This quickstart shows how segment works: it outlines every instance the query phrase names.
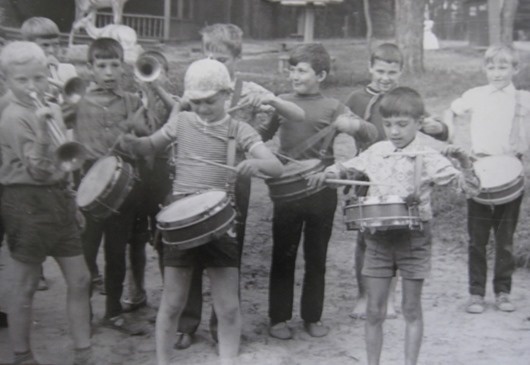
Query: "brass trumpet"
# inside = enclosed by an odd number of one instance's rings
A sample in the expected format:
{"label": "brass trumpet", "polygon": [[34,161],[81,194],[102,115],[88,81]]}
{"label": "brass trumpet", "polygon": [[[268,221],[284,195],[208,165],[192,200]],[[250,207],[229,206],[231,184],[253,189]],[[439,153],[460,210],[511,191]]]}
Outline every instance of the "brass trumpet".
{"label": "brass trumpet", "polygon": [[78,77],[72,77],[66,81],[66,82],[63,86],[63,94],[65,101],[69,103],[74,105],[78,103],[85,94],[86,92],[87,86],[86,82],[82,79]]}
{"label": "brass trumpet", "polygon": [[[47,126],[53,143],[56,148],[55,154],[59,168],[66,172],[74,171],[82,167],[83,164],[87,157],[86,149],[80,143],[73,141],[68,141],[68,139],[63,131],[52,116],[47,117]],[[35,91],[28,94],[32,99],[36,108],[41,108],[46,106],[39,98]]]}
{"label": "brass trumpet", "polygon": [[158,52],[154,51],[147,51],[139,56],[134,66],[134,74],[140,81],[145,82],[152,82],[159,78],[163,68],[167,66],[167,61],[164,55]]}

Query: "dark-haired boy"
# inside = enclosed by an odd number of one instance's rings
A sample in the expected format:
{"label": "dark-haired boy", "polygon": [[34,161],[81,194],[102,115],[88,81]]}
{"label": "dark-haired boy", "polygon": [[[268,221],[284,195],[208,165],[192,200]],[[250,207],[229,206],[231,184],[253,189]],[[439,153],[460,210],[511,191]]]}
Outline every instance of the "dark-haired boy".
{"label": "dark-haired boy", "polygon": [[[116,40],[108,38],[99,38],[92,42],[88,51],[89,68],[92,72],[94,84],[78,104],[74,129],[76,140],[85,146],[90,153],[84,167],[84,173],[99,159],[113,153],[112,149],[118,138],[125,133],[133,132],[140,135],[147,134],[140,101],[136,95],[123,91],[121,85],[124,60],[123,48]],[[84,253],[93,279],[98,275],[96,262],[97,254],[102,237],[104,237],[105,263],[104,283],[106,292],[106,309],[102,324],[107,327],[132,335],[143,334],[143,329],[136,325],[128,322],[122,313],[123,309],[120,302],[126,270],[125,258],[126,246],[131,237],[138,212],[138,198],[139,187],[137,183],[120,208],[118,214],[114,214],[103,220],[97,220],[86,214],[86,226],[82,236]],[[123,159],[136,167],[135,161],[129,157]]]}
{"label": "dark-haired boy", "polygon": [[392,279],[400,269],[403,285],[402,311],[406,324],[405,349],[405,365],[417,365],[423,334],[423,317],[421,303],[421,296],[423,284],[431,268],[431,235],[429,222],[432,218],[430,195],[433,185],[450,185],[463,191],[469,196],[478,194],[480,183],[474,172],[470,158],[461,148],[449,146],[445,149],[445,154],[459,160],[462,171],[454,167],[449,160],[416,138],[425,111],[421,96],[415,90],[405,87],[398,87],[385,94],[381,101],[380,110],[387,140],[376,143],[353,159],[328,167],[324,172],[310,176],[310,186],[320,186],[326,179],[349,178],[359,172],[365,173],[372,180],[387,185],[372,185],[368,191],[368,196],[399,196],[406,202],[414,202],[417,206],[422,224],[417,229],[401,228],[367,231],[364,235],[367,244],[362,274],[365,280],[368,298],[365,329],[368,365],[379,365],[383,341],[383,324],[386,317],[386,305]]}
{"label": "dark-haired boy", "polygon": [[[293,335],[287,323],[292,316],[294,277],[296,256],[302,232],[304,233],[304,254],[306,267],[301,302],[301,316],[305,323],[305,328],[312,337],[321,337],[327,335],[329,328],[321,322],[324,298],[327,247],[331,235],[334,215],[337,203],[337,194],[335,189],[327,188],[319,192],[303,198],[287,202],[274,202],[273,225],[273,253],[270,278],[269,307],[270,327],[269,332],[272,337],[289,340]],[[278,96],[283,99],[294,103],[304,110],[306,118],[302,122],[275,115],[268,124],[259,126],[258,130],[265,141],[271,139],[278,132],[280,153],[294,159],[321,159],[327,165],[332,164],[334,159],[332,138],[339,132],[345,132],[366,143],[376,138],[377,132],[375,127],[354,115],[339,101],[322,95],[320,91],[320,85],[326,78],[330,69],[330,57],[326,49],[320,44],[305,44],[297,47],[290,53],[289,64],[293,92]],[[331,138],[324,138],[312,144],[306,142],[313,140],[315,135],[330,125]]]}
{"label": "dark-haired boy", "polygon": [[[345,104],[355,113],[376,126],[378,131],[377,142],[386,139],[383,124],[383,119],[380,112],[380,106],[381,100],[385,93],[397,87],[403,68],[403,56],[397,45],[390,43],[383,43],[374,49],[370,55],[369,70],[371,81],[368,85],[351,93]],[[358,287],[358,297],[354,308],[351,314],[352,318],[364,318],[366,309],[366,295],[365,286],[361,275],[366,244],[360,231],[357,236],[357,241],[355,253],[355,271]],[[422,120],[421,131],[426,134],[439,140],[446,141],[450,136],[450,130],[445,124],[432,117],[427,117]],[[391,290],[388,300],[388,318],[395,317],[394,290]],[[358,187],[355,191],[357,196],[366,195],[366,187]],[[360,145],[360,150],[365,149],[369,145]],[[391,285],[395,287],[396,281]]]}

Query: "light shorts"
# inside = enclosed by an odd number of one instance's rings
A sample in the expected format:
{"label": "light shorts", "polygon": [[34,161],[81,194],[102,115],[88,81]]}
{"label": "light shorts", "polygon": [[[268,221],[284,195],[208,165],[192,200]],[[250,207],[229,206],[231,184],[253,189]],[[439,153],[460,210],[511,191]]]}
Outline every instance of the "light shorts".
{"label": "light shorts", "polygon": [[381,277],[383,278],[395,276],[396,270],[400,269],[400,276],[406,279],[424,279],[429,275],[431,268],[431,230],[428,222],[423,222],[423,230],[417,230],[401,229],[378,231],[374,233],[364,232],[364,236],[366,243],[366,249],[362,274],[371,277]]}

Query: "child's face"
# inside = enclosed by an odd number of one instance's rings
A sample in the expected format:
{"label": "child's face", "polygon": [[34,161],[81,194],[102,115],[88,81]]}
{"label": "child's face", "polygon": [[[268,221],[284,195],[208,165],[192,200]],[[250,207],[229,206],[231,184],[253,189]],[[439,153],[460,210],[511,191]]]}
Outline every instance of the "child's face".
{"label": "child's face", "polygon": [[8,87],[18,99],[27,103],[32,103],[32,99],[29,95],[32,91],[42,96],[48,89],[48,71],[45,65],[38,61],[33,60],[23,64],[13,64],[8,67],[6,81]]}
{"label": "child's face", "polygon": [[402,72],[400,64],[396,62],[388,62],[376,59],[373,64],[369,68],[369,72],[371,75],[371,81],[370,86],[376,90],[380,92],[387,92],[396,87]]}
{"label": "child's face", "polygon": [[409,116],[391,116],[393,117],[383,118],[383,125],[385,133],[387,137],[393,144],[397,148],[402,148],[406,147],[409,143],[413,141],[420,126],[420,121],[413,118]]}
{"label": "child's face", "polygon": [[488,63],[484,66],[484,70],[486,74],[489,84],[498,89],[502,89],[510,84],[518,69],[514,67],[511,62],[494,60]]}
{"label": "child's face", "polygon": [[324,71],[318,74],[315,71],[312,67],[310,63],[305,62],[301,62],[294,66],[292,64],[289,68],[289,78],[291,82],[293,90],[296,94],[304,95],[309,94],[314,94],[319,92],[320,88],[320,84],[326,77],[326,72]]}
{"label": "child's face", "polygon": [[225,91],[221,91],[207,98],[203,99],[193,99],[189,100],[192,111],[198,115],[202,120],[208,123],[215,122],[220,120],[226,116],[225,108],[225,104],[228,98],[229,94]]}
{"label": "child's face", "polygon": [[118,58],[104,59],[100,59],[96,58],[89,66],[92,71],[93,76],[94,80],[99,87],[103,89],[110,90],[114,90],[118,88],[120,84],[122,76],[124,71],[122,61]]}
{"label": "child's face", "polygon": [[228,48],[224,45],[221,44],[214,47],[210,46],[209,49],[204,49],[204,54],[207,58],[216,60],[224,64],[228,70],[230,75],[233,77],[235,71],[235,67],[237,59],[233,55]]}
{"label": "child's face", "polygon": [[52,56],[56,57],[60,47],[59,39],[58,37],[56,38],[37,38],[33,41],[36,43],[43,49],[47,57],[48,56]]}

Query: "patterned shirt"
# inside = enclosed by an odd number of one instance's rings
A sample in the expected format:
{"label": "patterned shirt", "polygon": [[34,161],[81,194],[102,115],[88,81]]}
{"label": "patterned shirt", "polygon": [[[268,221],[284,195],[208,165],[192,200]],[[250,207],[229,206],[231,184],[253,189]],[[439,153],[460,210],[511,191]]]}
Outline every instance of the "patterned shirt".
{"label": "patterned shirt", "polygon": [[[483,86],[474,88],[467,91],[459,98],[452,102],[451,109],[456,115],[461,115],[467,113],[471,113],[471,122],[470,127],[472,152],[476,154],[494,155],[524,153],[526,151],[514,151],[513,144],[510,140],[510,134],[515,113],[516,99],[516,92],[520,93],[520,97],[521,113],[524,119],[525,124],[530,123],[530,93],[526,91],[516,91],[515,86],[511,84],[500,90],[490,85]],[[526,140],[523,140],[523,150],[528,148]]]}
{"label": "patterned shirt", "polygon": [[[232,193],[234,186],[234,173],[226,168],[214,166],[193,158],[206,160],[221,164],[227,164],[228,138],[230,115],[217,122],[207,123],[203,121],[193,112],[181,112],[171,116],[169,120],[157,134],[162,134],[169,143],[174,142],[173,151],[175,166],[175,173],[173,188],[173,193],[187,193],[210,189],[227,190]],[[235,136],[237,153],[236,164],[244,158],[244,152],[249,152],[256,146],[262,143],[261,138],[253,128],[245,123],[232,119],[236,130]]]}
{"label": "patterned shirt", "polygon": [[[376,196],[395,195],[405,198],[414,192],[415,157],[406,154],[422,153],[421,180],[418,192],[420,201],[418,206],[421,219],[425,221],[432,219],[432,212],[430,198],[432,184],[441,185],[450,185],[458,190],[464,191],[469,197],[477,195],[480,187],[479,181],[472,169],[459,170],[454,167],[449,160],[432,148],[422,143],[419,138],[415,138],[409,145],[402,149],[398,149],[389,141],[382,141],[374,144],[357,156],[345,162],[336,164],[327,168],[325,172],[332,172],[338,176],[345,177],[357,171],[363,172],[374,182],[392,185],[372,185],[368,190],[368,196]],[[402,154],[391,155],[395,152],[401,152]]]}

